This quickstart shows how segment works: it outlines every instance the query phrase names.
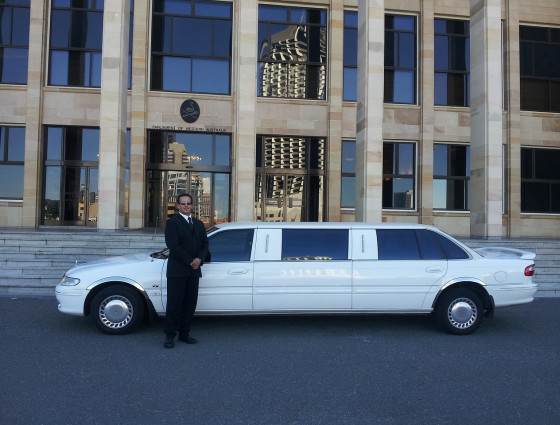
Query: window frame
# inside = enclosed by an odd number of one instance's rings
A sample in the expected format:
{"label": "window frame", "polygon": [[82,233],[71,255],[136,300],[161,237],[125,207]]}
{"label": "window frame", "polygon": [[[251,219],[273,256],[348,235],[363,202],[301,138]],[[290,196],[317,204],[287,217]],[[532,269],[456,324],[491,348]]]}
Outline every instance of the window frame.
{"label": "window frame", "polygon": [[[29,19],[30,13],[30,0],[28,0],[28,4],[26,5],[8,0],[4,3],[0,3],[0,7],[4,9],[4,14],[8,10],[10,14],[9,43],[0,43],[0,60],[2,64],[4,63],[4,57],[6,49],[10,49],[25,50],[25,71],[19,69],[17,74],[25,77],[20,80],[13,80],[3,81],[3,73],[0,73],[0,84],[21,85],[26,85],[27,83],[29,48],[29,40],[30,20],[27,21],[27,27],[22,29],[20,26],[14,26],[14,9],[27,9],[27,14]],[[13,39],[16,31],[26,39],[27,43],[14,43]],[[3,69],[3,65],[0,68]]]}
{"label": "window frame", "polygon": [[[7,167],[21,167],[22,178],[21,185],[21,197],[13,197],[9,196],[5,197],[0,194],[0,202],[5,201],[23,201],[23,196],[24,184],[23,180],[24,176],[25,156],[25,136],[26,128],[22,126],[4,125],[0,125],[0,137],[2,152],[0,152],[0,168]],[[13,128],[23,129],[23,160],[9,160],[10,146],[10,129],[15,129]]]}
{"label": "window frame", "polygon": [[[385,59],[384,62],[384,71],[385,75],[384,82],[384,103],[400,105],[418,105],[418,64],[419,60],[418,55],[419,48],[418,25],[418,15],[406,14],[385,13],[385,41],[387,38],[388,33],[395,34],[395,33],[399,34],[399,40],[402,33],[403,34],[414,34],[414,64],[413,68],[400,66],[388,66]],[[387,98],[387,72],[390,71],[401,71],[399,70],[412,71],[414,75],[413,82],[414,85],[412,94],[414,98],[412,102],[401,102],[393,100],[389,101]],[[414,19],[414,30],[387,29],[387,17],[410,17]],[[397,51],[400,52],[401,44],[399,41]],[[385,56],[387,53],[387,43],[385,43]],[[395,56],[400,57],[400,53]]]}
{"label": "window frame", "polygon": [[[452,19],[435,17],[434,20],[434,106],[455,107],[470,107],[470,93],[471,89],[470,76],[470,31],[469,20],[457,19]],[[469,52],[465,52],[465,66],[466,70],[456,69],[451,66],[453,49],[454,44],[449,41],[456,39],[466,39],[465,43],[469,45]],[[448,79],[450,75],[457,76],[462,76],[463,80],[463,104],[449,104],[449,92],[448,90],[449,84]],[[436,41],[438,36],[444,36],[448,38],[447,55],[447,68],[437,68],[437,43]],[[436,28],[436,21],[455,22],[462,22],[464,25],[465,33],[443,32],[438,32]],[[437,74],[445,74],[447,78],[446,99],[445,104],[437,103],[437,97],[436,92],[438,88],[437,83]]]}
{"label": "window frame", "polygon": [[[418,194],[417,187],[418,154],[417,152],[418,146],[417,142],[411,141],[387,141],[383,141],[383,160],[382,167],[383,165],[382,211],[396,211],[413,212],[417,211],[417,198]],[[390,207],[383,205],[387,195],[385,192],[385,183],[395,179],[412,179],[413,200],[411,208],[393,207],[395,206]],[[398,172],[400,165],[401,159],[398,154],[394,160],[394,166],[392,167],[393,171],[398,171],[391,173],[385,173],[385,148],[390,145],[394,146],[397,145],[412,145],[413,149],[412,154],[413,155],[412,162],[412,174],[403,174]],[[393,200],[392,204],[394,205],[394,191],[391,191]]]}
{"label": "window frame", "polygon": [[[520,208],[521,214],[527,214],[536,215],[540,214],[545,215],[560,215],[560,203],[558,203],[558,210],[554,210],[554,193],[558,192],[554,190],[554,186],[560,189],[560,176],[558,180],[552,179],[536,178],[536,170],[539,168],[537,163],[536,152],[539,151],[553,151],[560,156],[560,149],[533,147],[521,147],[520,157],[521,167],[521,184],[520,193],[521,197]],[[531,210],[525,209],[526,205],[525,193],[527,184],[543,184],[548,186],[548,210]],[[526,162],[526,154],[530,152],[531,153],[530,176],[527,176],[528,170],[528,165]]]}
{"label": "window frame", "polygon": [[[435,204],[432,204],[434,212],[470,212],[470,202],[471,198],[470,191],[470,145],[457,143],[434,142],[434,157],[436,150],[436,146],[444,146],[447,148],[446,159],[446,175],[435,174],[435,166],[433,172],[433,186],[435,186],[435,181],[443,181],[447,182],[452,181],[460,181],[465,182],[463,186],[466,199],[464,199],[465,204],[466,204],[464,209],[448,209],[447,204],[448,200],[447,193],[445,198],[446,202],[446,208],[436,208]],[[467,164],[465,164],[465,175],[450,175],[450,171],[453,167],[452,160],[452,151],[448,147],[465,147],[466,149],[465,157],[467,160]],[[434,203],[435,203],[435,196],[436,191],[433,187],[433,193]],[[433,162],[435,165],[435,158],[433,158]]]}
{"label": "window frame", "polygon": [[[266,27],[267,31],[266,42],[268,46],[273,45],[272,38],[271,26],[278,25],[304,27],[308,37],[312,34],[311,28],[317,28],[320,35],[322,30],[325,36],[320,36],[319,40],[324,39],[324,53],[321,52],[321,45],[317,46],[319,53],[319,61],[313,61],[309,59],[310,44],[309,37],[306,46],[306,60],[299,61],[295,60],[279,60],[268,57],[263,58],[261,54],[262,47],[257,45],[257,98],[303,99],[323,101],[327,100],[328,78],[328,9],[322,7],[288,6],[281,5],[259,4],[258,9],[258,42],[263,41],[265,37],[261,37],[261,28]],[[291,92],[289,75],[291,68],[304,67],[306,78],[310,70],[315,69],[320,76],[315,87],[310,87],[307,83],[307,77],[303,89],[303,96]],[[286,72],[287,78],[284,90],[285,94],[281,95],[282,87],[270,85],[275,90],[276,94],[271,93],[265,94],[264,83],[264,69],[277,65],[279,68],[288,67]],[[286,9],[286,20],[265,19],[261,18],[261,12],[265,8]],[[291,19],[293,11],[305,11],[306,21],[302,23]],[[320,23],[308,22],[307,17],[310,11],[316,11],[321,15]],[[311,96],[312,92],[318,95]],[[266,56],[271,55],[267,52]]]}
{"label": "window frame", "polygon": [[[232,92],[233,46],[233,27],[234,23],[233,2],[218,2],[229,5],[229,17],[217,16],[209,16],[205,14],[196,14],[196,4],[202,2],[198,0],[187,0],[187,5],[191,11],[187,14],[172,12],[156,11],[157,7],[163,4],[159,0],[152,1],[150,24],[149,80],[149,91],[153,92],[174,93],[186,93],[231,96]],[[210,49],[212,54],[184,53],[173,51],[173,33],[174,21],[179,19],[195,19],[209,22],[211,34]],[[195,90],[195,64],[198,60],[201,64],[210,61],[228,62],[227,66],[228,72],[227,91],[214,92],[202,90]],[[185,78],[179,82],[185,85],[184,91],[176,87],[164,89],[165,66],[164,62],[166,58],[170,59],[185,60],[190,70],[185,73]],[[216,36],[215,27],[215,21],[228,22],[230,26],[230,43],[228,56],[219,55],[214,53]],[[161,19],[163,23],[166,19],[170,20],[169,40],[170,46],[167,52],[164,46],[160,51],[155,49],[154,36],[159,35],[163,47],[166,43],[165,32],[165,24],[163,24],[161,34],[156,34],[154,28],[156,19]],[[154,73],[157,67],[161,69],[159,75]],[[160,61],[161,65],[155,63]],[[168,67],[168,71],[173,69]],[[157,81],[158,77],[162,81]]]}
{"label": "window frame", "polygon": [[[554,95],[553,85],[560,96],[560,68],[557,76],[547,76],[537,75],[537,70],[544,68],[536,63],[536,47],[556,46],[560,53],[560,28],[548,27],[532,25],[519,25],[519,44],[520,66],[520,107],[521,111],[560,113],[560,101],[554,101],[557,96]],[[539,82],[543,83],[547,86],[543,91],[546,97],[544,100],[547,106],[543,108],[535,107],[530,107],[534,105],[527,105],[528,97],[536,92],[533,87],[528,86],[529,82]],[[539,40],[527,38],[523,39],[524,32],[530,29],[539,29],[546,33],[547,40]],[[525,74],[526,66],[524,66],[525,61],[530,61],[531,74]],[[525,59],[524,50],[529,49],[528,55],[531,59]],[[554,37],[558,37],[557,41],[553,40]],[[553,32],[558,33],[553,37]]]}
{"label": "window frame", "polygon": [[[47,70],[45,77],[47,79],[46,85],[52,87],[75,87],[99,89],[101,85],[102,61],[102,47],[103,41],[102,37],[103,29],[104,0],[94,0],[95,2],[92,7],[57,6],[56,1],[52,1],[50,10],[49,23]],[[74,47],[70,46],[70,31],[67,46],[63,47],[58,46],[54,47],[52,39],[53,35],[53,12],[57,10],[69,12],[69,28],[71,27],[73,17],[75,12],[88,13],[95,13],[100,14],[101,22],[101,26],[100,31],[93,29],[97,34],[99,47],[95,48],[91,47]],[[67,52],[67,71],[66,84],[52,83],[53,69],[52,67],[55,62],[52,57],[54,52]],[[70,64],[72,54],[75,54],[84,64],[76,71]],[[99,81],[99,85],[96,84],[96,70],[98,73]],[[82,82],[74,83],[74,79]],[[72,79],[70,75],[72,71]]]}

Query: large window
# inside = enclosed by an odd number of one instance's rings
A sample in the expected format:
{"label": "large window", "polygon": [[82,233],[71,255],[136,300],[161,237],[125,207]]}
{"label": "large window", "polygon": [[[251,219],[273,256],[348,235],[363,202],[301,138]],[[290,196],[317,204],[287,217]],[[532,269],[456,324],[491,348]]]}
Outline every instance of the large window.
{"label": "large window", "polygon": [[397,142],[399,143],[383,143],[383,180],[382,207],[385,209],[392,209],[411,210],[415,209],[415,143]]}
{"label": "large window", "polygon": [[352,140],[342,140],[342,160],[341,193],[341,208],[355,208],[355,195],[356,173],[356,142]]}
{"label": "large window", "polygon": [[327,23],[327,10],[321,9],[259,5],[258,41],[258,85],[257,90],[258,96],[267,97],[321,99],[326,99]]}
{"label": "large window", "polygon": [[433,208],[442,210],[469,211],[470,175],[470,147],[465,145],[438,144],[434,144],[434,151],[433,192]]}
{"label": "large window", "polygon": [[560,213],[560,149],[521,148],[521,212],[546,213],[552,213],[556,214]]}
{"label": "large window", "polygon": [[12,127],[0,126],[0,181],[4,183],[0,187],[0,200],[23,200],[24,169],[25,143],[25,127]]}
{"label": "large window", "polygon": [[560,112],[560,28],[545,28],[525,26],[520,26],[520,69],[521,79],[520,83],[521,93],[521,109],[533,111]]}
{"label": "large window", "polygon": [[151,90],[219,94],[230,94],[232,34],[232,6],[230,2],[154,0],[153,5],[151,55]]}
{"label": "large window", "polygon": [[357,91],[358,39],[358,13],[353,11],[344,11],[344,18],[343,52],[343,100],[348,101],[357,101]]}
{"label": "large window", "polygon": [[385,15],[385,62],[384,85],[384,102],[391,103],[416,104],[416,66],[417,62],[416,45],[416,18],[413,16],[391,15]]}
{"label": "large window", "polygon": [[59,86],[100,87],[101,83],[102,40],[103,26],[103,0],[76,1],[62,0],[53,0],[52,4],[51,21],[49,70],[49,85]]}
{"label": "large window", "polygon": [[434,105],[457,106],[470,106],[470,27],[468,21],[440,19],[435,19],[434,26],[435,31],[434,46],[434,66],[435,70],[434,87]]}
{"label": "large window", "polygon": [[26,84],[27,80],[28,59],[29,27],[30,20],[29,9],[30,0],[6,0],[0,2],[0,83],[7,84]]}

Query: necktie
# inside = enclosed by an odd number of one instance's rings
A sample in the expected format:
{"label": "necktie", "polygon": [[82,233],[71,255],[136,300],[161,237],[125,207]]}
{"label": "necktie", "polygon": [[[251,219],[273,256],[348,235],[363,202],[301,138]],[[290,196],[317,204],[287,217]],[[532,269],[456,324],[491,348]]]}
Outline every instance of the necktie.
{"label": "necktie", "polygon": [[188,215],[187,220],[188,224],[192,224],[191,217],[189,216]]}

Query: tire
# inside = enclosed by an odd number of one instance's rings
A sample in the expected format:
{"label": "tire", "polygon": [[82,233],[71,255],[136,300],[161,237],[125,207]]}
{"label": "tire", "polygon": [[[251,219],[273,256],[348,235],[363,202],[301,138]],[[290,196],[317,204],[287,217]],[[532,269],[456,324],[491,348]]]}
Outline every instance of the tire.
{"label": "tire", "polygon": [[126,334],[135,331],[143,321],[145,314],[145,306],[140,294],[133,289],[122,285],[115,285],[102,289],[94,298],[91,307],[91,315],[95,324],[101,332],[108,334]]}
{"label": "tire", "polygon": [[449,333],[459,335],[465,335],[474,332],[479,326],[482,320],[484,312],[483,304],[481,298],[475,293],[467,289],[458,288],[449,290],[442,295],[436,306],[436,316],[440,326]]}

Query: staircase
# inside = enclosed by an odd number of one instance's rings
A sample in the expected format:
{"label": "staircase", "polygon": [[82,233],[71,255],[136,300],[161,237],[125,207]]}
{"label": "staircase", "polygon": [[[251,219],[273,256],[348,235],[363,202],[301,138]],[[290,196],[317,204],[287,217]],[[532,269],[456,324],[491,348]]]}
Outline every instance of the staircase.
{"label": "staircase", "polygon": [[[78,263],[82,263],[106,257],[137,253],[153,252],[165,248],[163,229],[149,230],[100,231],[96,229],[83,229],[70,228],[54,229],[0,229],[0,293],[54,294],[54,286],[59,283],[66,270]],[[560,240],[552,239],[505,239],[494,241],[474,239],[460,239],[467,245],[473,248],[488,246],[502,246],[535,251],[537,255],[534,281],[539,284],[538,296],[560,296]]]}
{"label": "staircase", "polygon": [[51,230],[35,229],[26,230],[0,229],[0,294],[6,292],[11,293],[54,294],[54,286],[58,284],[66,271],[78,263],[83,263],[107,257],[129,254],[152,252],[165,248],[163,229],[147,231],[130,231],[106,232],[95,229],[90,230],[84,229]]}

